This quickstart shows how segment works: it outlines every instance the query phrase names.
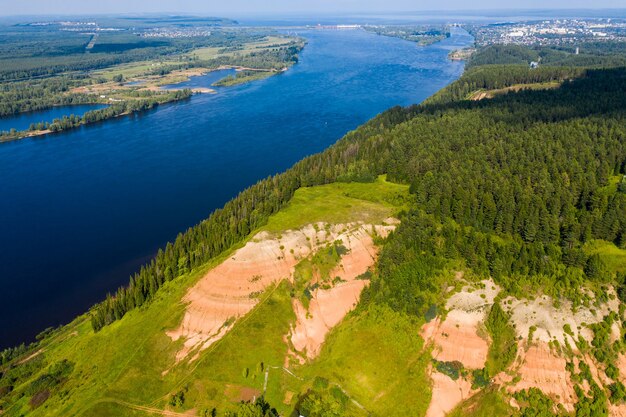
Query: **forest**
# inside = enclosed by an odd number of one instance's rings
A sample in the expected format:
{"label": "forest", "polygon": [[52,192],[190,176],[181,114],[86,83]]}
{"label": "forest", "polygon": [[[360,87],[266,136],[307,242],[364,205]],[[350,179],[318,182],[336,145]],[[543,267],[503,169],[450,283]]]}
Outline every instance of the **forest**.
{"label": "forest", "polygon": [[[91,35],[82,32],[69,32],[58,26],[52,24],[43,26],[0,26],[0,81],[18,81],[51,76],[69,72],[78,73],[130,62],[165,59],[183,54],[197,48],[210,47],[228,48],[263,38],[263,36],[243,30],[227,30],[212,27],[211,36],[149,38],[141,36],[144,32],[131,32],[128,26],[98,35],[97,41],[91,50],[86,49],[91,39]],[[143,31],[150,31],[149,25]]]}
{"label": "forest", "polygon": [[[22,131],[12,130],[8,132],[0,132],[0,141],[8,141],[23,138],[35,132],[46,132],[55,133],[75,128],[80,126],[98,122],[123,115],[152,109],[160,104],[183,100],[192,96],[192,91],[188,89],[176,90],[169,92],[153,92],[149,91],[139,92],[137,91],[129,93],[131,99],[115,103],[102,109],[89,111],[82,116],[73,115],[65,116],[59,119],[55,119],[51,122],[44,122],[34,123],[30,125],[29,129]],[[77,102],[67,104],[78,104]]]}
{"label": "forest", "polygon": [[[48,132],[56,132],[81,125],[151,108],[155,105],[187,98],[192,92],[168,93],[156,91],[169,81],[176,83],[186,79],[185,71],[209,71],[225,66],[249,68],[260,71],[253,74],[243,72],[236,80],[225,80],[223,85],[232,85],[273,75],[297,63],[299,53],[305,45],[304,41],[295,38],[285,41],[279,37],[270,37],[268,31],[234,29],[236,22],[217,18],[172,17],[168,18],[102,18],[95,22],[71,22],[81,30],[68,30],[65,23],[55,22],[0,25],[0,117],[8,117],[21,113],[48,109],[55,106],[67,106],[83,104],[111,104],[108,108],[91,112],[82,117],[69,114],[57,120],[48,120],[33,124],[28,130],[0,132],[0,141],[8,141]],[[126,82],[129,73],[142,78],[137,88]],[[102,23],[113,26],[102,33],[90,33]],[[210,54],[195,54],[204,49],[212,50]],[[276,39],[276,43],[267,42],[269,38]],[[203,25],[190,27],[191,23]],[[143,85],[146,78],[151,83]]]}
{"label": "forest", "polygon": [[[580,303],[586,302],[577,291],[580,284],[622,284],[624,277],[608,275],[580,250],[586,241],[600,238],[622,247],[626,244],[626,194],[617,185],[626,171],[626,154],[624,112],[626,101],[626,70],[608,70],[590,70],[556,90],[526,91],[478,102],[452,100],[391,109],[350,134],[323,153],[305,159],[285,173],[260,181],[196,226],[183,233],[131,278],[130,285],[121,289],[93,309],[92,322],[95,331],[122,317],[126,312],[149,301],[163,283],[202,264],[243,239],[287,203],[298,187],[341,181],[370,181],[383,172],[394,181],[410,184],[416,202],[392,240],[385,247],[379,266],[380,274],[364,297],[422,316],[429,307],[428,296],[432,291],[427,276],[447,258],[462,259],[478,273],[492,276],[512,294],[539,289],[563,293]],[[494,68],[491,81],[501,83],[512,82]],[[448,88],[453,91],[465,83],[471,72]],[[415,273],[425,279],[406,279]],[[415,253],[430,253],[415,260]],[[527,82],[536,75],[529,71]]]}
{"label": "forest", "polygon": [[83,104],[93,102],[95,98],[82,94],[71,93],[70,90],[86,83],[86,78],[66,77],[58,77],[29,81],[24,81],[13,83],[4,83],[0,84],[0,117],[7,116],[23,112],[27,112],[41,110],[49,108],[53,106]]}
{"label": "forest", "polygon": [[576,67],[615,67],[626,66],[626,45],[622,42],[595,42],[587,41],[578,45],[578,54],[575,47],[559,47],[535,45],[531,46],[526,46],[511,44],[496,44],[483,47],[473,54],[467,63],[467,68],[485,65],[498,64],[528,65],[532,61],[538,62],[543,66]]}
{"label": "forest", "polygon": [[405,40],[419,44],[421,46],[426,46],[440,41],[449,37],[450,33],[449,28],[442,26],[425,25],[409,26],[365,26],[364,29],[369,32],[384,36],[396,37]]}

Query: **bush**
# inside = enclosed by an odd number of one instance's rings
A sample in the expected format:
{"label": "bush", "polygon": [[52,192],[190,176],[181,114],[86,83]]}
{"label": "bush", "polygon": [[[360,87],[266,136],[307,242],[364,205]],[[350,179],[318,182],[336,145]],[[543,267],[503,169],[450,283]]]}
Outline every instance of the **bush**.
{"label": "bush", "polygon": [[481,369],[472,371],[472,389],[484,388],[490,384],[490,379],[488,374],[485,368]]}
{"label": "bush", "polygon": [[435,368],[440,372],[448,376],[453,380],[457,380],[464,368],[463,364],[458,361],[444,362],[435,360]]}

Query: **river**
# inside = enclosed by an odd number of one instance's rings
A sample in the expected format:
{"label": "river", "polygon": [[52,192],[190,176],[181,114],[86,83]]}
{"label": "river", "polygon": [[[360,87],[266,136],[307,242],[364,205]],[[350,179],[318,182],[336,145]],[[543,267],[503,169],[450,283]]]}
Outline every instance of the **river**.
{"label": "river", "polygon": [[42,122],[52,123],[54,119],[60,119],[65,115],[70,115],[83,116],[86,112],[100,109],[106,107],[106,105],[100,104],[86,104],[84,105],[79,105],[57,106],[50,109],[21,113],[17,115],[8,116],[4,117],[0,117],[0,132],[7,132],[14,128],[19,131],[28,129],[31,124],[36,124]]}
{"label": "river", "polygon": [[447,60],[449,50],[469,45],[473,39],[458,28],[449,39],[428,47],[360,31],[314,31],[298,33],[309,41],[297,65],[283,74],[244,85],[219,89],[217,94],[199,94],[186,101],[166,105],[138,115],[124,117],[62,133],[0,144],[0,348],[30,340],[45,327],[66,323],[119,286],[128,282],[129,275],[179,232],[200,221],[246,187],[267,176],[284,170],[303,157],[325,149],[348,132],[391,106],[418,103],[459,77],[464,63]]}

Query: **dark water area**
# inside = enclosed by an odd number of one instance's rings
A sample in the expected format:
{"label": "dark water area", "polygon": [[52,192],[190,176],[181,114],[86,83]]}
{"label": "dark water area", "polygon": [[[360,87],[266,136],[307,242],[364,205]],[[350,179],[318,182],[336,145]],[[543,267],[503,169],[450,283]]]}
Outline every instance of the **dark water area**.
{"label": "dark water area", "polygon": [[[46,327],[66,323],[128,281],[129,275],[179,232],[195,224],[257,180],[286,169],[305,156],[321,151],[350,131],[391,106],[418,103],[462,75],[463,63],[447,60],[448,51],[471,44],[472,38],[459,28],[448,40],[428,47],[360,31],[313,31],[299,34],[310,41],[301,54],[299,64],[281,75],[239,86],[219,89],[217,94],[201,94],[179,103],[165,105],[141,114],[119,118],[54,135],[1,144],[0,153],[0,348],[28,341]],[[214,81],[209,76],[192,78],[191,82],[207,88]]]}
{"label": "dark water area", "polygon": [[11,116],[0,117],[0,132],[5,131],[9,131],[13,128],[19,131],[28,129],[32,123],[51,122],[55,119],[59,119],[66,115],[68,116],[72,114],[79,116],[83,116],[86,112],[99,109],[106,107],[106,105],[100,104],[95,104],[91,105],[83,105],[61,106],[56,107],[46,110],[29,112]]}

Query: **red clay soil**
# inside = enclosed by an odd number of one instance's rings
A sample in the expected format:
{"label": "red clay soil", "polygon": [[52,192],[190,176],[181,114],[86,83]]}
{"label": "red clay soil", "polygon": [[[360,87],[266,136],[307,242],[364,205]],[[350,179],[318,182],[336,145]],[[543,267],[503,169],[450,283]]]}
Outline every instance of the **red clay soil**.
{"label": "red clay soil", "polygon": [[428,409],[426,413],[426,417],[443,417],[452,410],[460,403],[469,398],[477,392],[471,389],[471,382],[460,377],[456,380],[453,380],[449,377],[436,371],[433,371],[431,366],[430,372],[430,376],[432,383],[432,398]]}
{"label": "red clay soil", "polygon": [[439,317],[426,324],[422,330],[422,336],[427,343],[431,343],[433,347],[432,357],[440,361],[460,361],[467,369],[482,369],[485,365],[489,347],[487,341],[478,335],[478,328],[485,316],[479,313],[471,313],[452,310],[442,324]]}
{"label": "red clay soil", "polygon": [[[370,281],[356,278],[368,271],[374,264],[379,254],[370,234],[371,227],[364,226],[341,237],[344,246],[348,249],[348,253],[342,256],[340,263],[330,274],[331,277],[339,277],[344,281],[329,289],[318,289],[314,291],[307,310],[299,300],[294,299],[292,303],[297,317],[296,323],[291,333],[291,344],[296,351],[310,359],[318,355],[328,332],[342,320],[358,303],[360,295],[363,289]],[[388,226],[377,229],[377,234],[386,234],[395,226]],[[305,360],[302,356],[298,356],[301,363]]]}
{"label": "red clay soil", "polygon": [[[166,333],[174,340],[184,339],[183,346],[176,355],[177,363],[194,352],[191,360],[196,359],[201,351],[207,348],[225,335],[237,320],[252,310],[259,303],[258,296],[272,284],[284,279],[290,279],[298,262],[330,242],[341,240],[347,243],[354,241],[354,248],[360,248],[358,243],[364,235],[371,241],[368,231],[372,231],[372,225],[347,224],[328,227],[323,224],[307,226],[299,230],[287,231],[280,236],[273,236],[266,232],[261,232],[224,262],[210,271],[194,286],[189,290],[183,300],[188,305],[180,327]],[[345,267],[350,276],[358,267],[360,260],[353,260],[348,253]],[[376,226],[377,232],[382,235],[396,226]]]}
{"label": "red clay soil", "polygon": [[547,344],[543,342],[536,342],[525,351],[521,346],[518,350],[519,354],[518,359],[522,363],[517,372],[522,379],[510,389],[514,392],[534,387],[539,389],[547,395],[557,398],[562,405],[569,411],[573,411],[577,399],[569,373],[566,369],[566,360],[552,352]]}

